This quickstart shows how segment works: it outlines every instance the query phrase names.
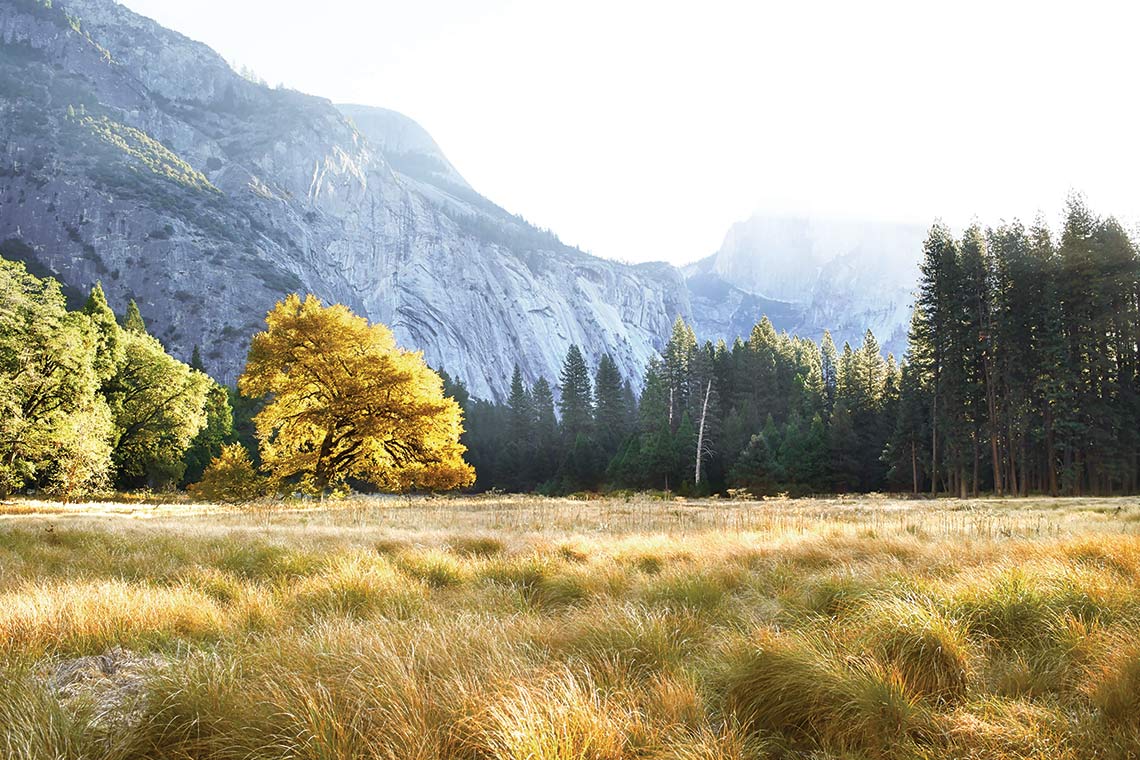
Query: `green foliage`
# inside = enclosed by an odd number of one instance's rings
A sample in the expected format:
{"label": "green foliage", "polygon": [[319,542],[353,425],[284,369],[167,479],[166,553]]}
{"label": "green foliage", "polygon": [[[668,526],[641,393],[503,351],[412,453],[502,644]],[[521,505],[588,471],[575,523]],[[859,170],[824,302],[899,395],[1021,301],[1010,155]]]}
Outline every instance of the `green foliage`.
{"label": "green foliage", "polygon": [[102,485],[107,473],[106,445],[111,434],[105,403],[99,394],[98,329],[85,314],[68,312],[58,284],[53,279],[41,280],[28,274],[23,265],[0,260],[0,495],[28,485],[49,486],[67,498]]}
{"label": "green foliage", "polygon": [[113,413],[117,432],[113,454],[119,484],[125,486],[146,484],[152,487],[168,487],[181,479],[186,465],[183,458],[191,443],[207,421],[206,402],[212,383],[208,377],[168,355],[158,340],[144,333],[123,329],[124,359],[106,386],[106,399]]}
{"label": "green foliage", "polygon": [[156,175],[191,190],[216,194],[220,192],[205,176],[161,143],[140,130],[117,122],[105,116],[77,116],[77,123],[100,140]]}
{"label": "green foliage", "polygon": [[626,406],[627,402],[622,377],[615,362],[609,354],[604,354],[599,362],[595,377],[595,404],[594,427],[601,454],[608,460],[613,456],[628,434],[629,428],[630,412]]}
{"label": "green foliage", "polygon": [[[910,455],[912,485],[925,479],[933,492],[946,491],[962,496],[990,487],[999,494],[1113,492],[1134,491],[1138,488],[1140,435],[1134,422],[1140,409],[1140,346],[1135,338],[1140,320],[1140,254],[1115,220],[1097,218],[1076,195],[1070,199],[1059,247],[1041,221],[1028,230],[1018,222],[985,231],[974,225],[957,242],[944,227],[934,226],[927,241],[916,313],[911,332],[910,361],[916,369],[901,379],[900,417],[888,456],[897,469]],[[925,430],[920,415],[930,420]]]}
{"label": "green foliage", "polygon": [[128,303],[128,306],[123,321],[123,330],[137,334],[147,334],[146,326],[135,300],[131,299]]}
{"label": "green foliage", "polygon": [[763,434],[757,434],[752,436],[748,445],[741,454],[732,470],[730,480],[733,485],[746,488],[755,495],[760,495],[774,493],[783,476],[776,460]]}
{"label": "green foliage", "polygon": [[663,350],[648,363],[639,400],[624,385],[610,356],[599,360],[591,393],[590,375],[581,351],[572,346],[562,371],[561,424],[557,426],[537,382],[529,395],[519,376],[507,408],[482,401],[469,406],[471,458],[479,463],[479,487],[556,493],[583,488],[651,488],[694,493],[697,461],[701,462],[701,494],[745,486],[757,493],[869,492],[892,488],[967,496],[972,493],[1123,493],[1140,491],[1140,321],[1140,256],[1131,238],[1114,219],[1099,219],[1074,197],[1058,245],[1041,221],[1027,229],[1017,222],[986,230],[973,225],[958,239],[941,223],[933,226],[923,248],[920,284],[904,363],[883,355],[876,336],[868,329],[859,345],[837,348],[828,332],[819,343],[777,332],[768,318],[757,323],[746,340],[703,346],[683,319],[676,320]]}
{"label": "green foliage", "polygon": [[96,373],[101,382],[107,381],[114,373],[116,368],[123,359],[123,345],[120,339],[120,331],[114,314],[107,302],[101,283],[95,283],[82,312],[90,319],[98,338],[98,344],[96,348]]}
{"label": "green foliage", "polygon": [[234,415],[229,398],[229,391],[220,385],[212,384],[207,394],[205,404],[206,420],[204,425],[191,442],[184,456],[185,470],[182,476],[182,484],[197,482],[202,476],[208,464],[221,453],[223,446],[234,439]]}
{"label": "green foliage", "polygon": [[572,444],[581,435],[588,435],[591,431],[592,399],[589,372],[584,358],[578,346],[571,345],[566,355],[561,374],[561,396],[559,407],[561,414],[562,430],[564,439]]}

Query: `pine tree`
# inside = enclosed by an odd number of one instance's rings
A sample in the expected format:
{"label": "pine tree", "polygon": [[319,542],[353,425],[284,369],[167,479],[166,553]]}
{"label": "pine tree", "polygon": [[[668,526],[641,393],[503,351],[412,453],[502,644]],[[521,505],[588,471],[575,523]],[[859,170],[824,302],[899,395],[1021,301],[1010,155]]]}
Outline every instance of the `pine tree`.
{"label": "pine tree", "polygon": [[197,371],[205,373],[205,369],[201,354],[199,345],[195,344],[193,348],[189,366]]}
{"label": "pine tree", "polygon": [[722,431],[721,416],[720,385],[716,376],[716,349],[710,341],[692,352],[689,370],[689,385],[692,390],[687,410],[696,427],[693,454],[693,471],[694,487],[709,490],[709,468],[706,463],[713,459],[718,449]]}
{"label": "pine tree", "polygon": [[609,354],[604,354],[599,363],[595,378],[595,405],[594,428],[601,453],[607,460],[616,454],[619,447],[626,437],[629,414],[626,404],[625,386],[616,364]]}
{"label": "pine tree", "polygon": [[979,226],[975,224],[966,229],[959,247],[961,329],[960,350],[964,367],[964,415],[970,425],[971,458],[972,463],[971,490],[976,496],[980,487],[980,469],[982,442],[987,440],[991,449],[992,473],[995,488],[1000,495],[1002,488],[1002,475],[998,458],[997,431],[998,421],[996,378],[993,368],[992,351],[993,327],[991,318],[989,258],[985,238]]}
{"label": "pine tree", "polygon": [[535,412],[531,396],[524,383],[520,367],[516,364],[513,372],[510,392],[507,403],[508,418],[507,441],[503,453],[503,464],[507,474],[509,488],[518,491],[529,491],[534,487],[533,470],[535,445]]}
{"label": "pine tree", "polygon": [[869,410],[877,410],[881,406],[887,370],[886,364],[882,357],[879,345],[872,331],[868,329],[865,333],[863,343],[852,358],[852,370],[855,376],[851,384],[850,401]]}
{"label": "pine tree", "polygon": [[535,466],[532,473],[537,483],[544,483],[553,477],[557,467],[558,433],[553,394],[550,385],[543,377],[539,377],[534,383],[531,394],[533,417],[535,452]]}
{"label": "pine tree", "polygon": [[129,332],[140,334],[147,334],[146,326],[135,300],[131,299],[128,303],[127,309],[123,323],[123,329]]}
{"label": "pine tree", "polygon": [[688,405],[692,383],[691,366],[697,350],[697,342],[693,330],[679,316],[674,324],[672,333],[663,353],[663,375],[667,383],[668,399],[668,418],[670,429],[675,431],[683,411]]}
{"label": "pine tree", "polygon": [[577,345],[571,345],[565,358],[560,377],[560,404],[562,437],[568,448],[574,445],[580,435],[589,436],[591,429],[592,409],[591,386],[589,372],[583,356]]}
{"label": "pine tree", "polygon": [[837,380],[837,400],[842,400],[847,405],[849,410],[853,407],[863,407],[863,385],[860,381],[855,354],[849,343],[845,342],[838,365]]}
{"label": "pine tree", "polygon": [[855,429],[854,420],[845,402],[841,398],[834,408],[828,433],[828,450],[832,487],[836,492],[843,493],[858,489],[861,479],[861,472],[858,457],[860,442]]}
{"label": "pine tree", "polygon": [[830,331],[825,330],[823,336],[820,349],[821,357],[821,371],[823,388],[825,412],[829,417],[834,406],[837,396],[839,372],[839,362],[837,350]]}
{"label": "pine tree", "polygon": [[673,434],[669,419],[671,397],[669,383],[664,364],[658,357],[652,357],[647,367],[644,387],[639,404],[639,425],[641,465],[646,486],[668,490],[677,486],[676,479],[673,475],[674,449]]}
{"label": "pine tree", "polygon": [[91,321],[98,339],[95,355],[95,369],[100,381],[104,382],[112,376],[123,357],[123,345],[120,337],[121,333],[114,314],[107,302],[101,283],[96,282],[82,311]]}
{"label": "pine tree", "polygon": [[765,438],[761,433],[752,436],[747,446],[741,453],[731,471],[730,481],[734,487],[746,489],[754,495],[763,495],[774,494],[777,490],[781,479],[775,459]]}
{"label": "pine tree", "polygon": [[920,384],[919,374],[913,364],[907,364],[902,367],[899,383],[899,396],[894,427],[882,459],[889,465],[888,482],[897,487],[904,486],[916,495],[922,486],[928,466],[929,443],[927,398]]}
{"label": "pine tree", "polygon": [[913,363],[923,384],[930,387],[931,481],[932,492],[937,492],[944,472],[948,483],[961,474],[961,435],[962,405],[960,401],[964,384],[960,357],[956,355],[959,344],[958,325],[960,321],[957,244],[948,228],[941,224],[934,224],[924,245],[920,284],[910,338]]}

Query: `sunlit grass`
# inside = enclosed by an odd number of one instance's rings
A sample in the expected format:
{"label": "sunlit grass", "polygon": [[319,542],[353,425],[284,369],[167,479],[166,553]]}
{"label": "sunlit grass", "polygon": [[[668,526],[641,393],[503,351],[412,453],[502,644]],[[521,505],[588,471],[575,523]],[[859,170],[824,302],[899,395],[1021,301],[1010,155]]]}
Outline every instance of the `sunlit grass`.
{"label": "sunlit grass", "polygon": [[[0,752],[4,758],[520,758],[932,758],[1125,758],[1140,755],[1140,525],[1129,518],[1128,500],[929,502],[836,500],[755,502],[591,501],[475,498],[450,500],[365,499],[277,512],[107,506],[38,513],[34,501],[9,506],[0,521]],[[122,648],[147,667],[60,680],[69,663]]]}

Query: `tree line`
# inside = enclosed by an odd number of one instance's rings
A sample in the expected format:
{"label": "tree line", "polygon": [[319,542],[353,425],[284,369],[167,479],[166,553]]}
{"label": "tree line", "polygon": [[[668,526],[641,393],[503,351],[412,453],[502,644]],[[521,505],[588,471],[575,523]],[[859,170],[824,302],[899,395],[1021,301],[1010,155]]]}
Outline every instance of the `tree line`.
{"label": "tree line", "polygon": [[612,489],[656,489],[685,493],[801,494],[890,490],[955,494],[1133,494],[1140,486],[1140,259],[1135,242],[1115,219],[1098,217],[1074,196],[1056,238],[1041,219],[1028,228],[1016,221],[985,229],[973,224],[957,239],[942,223],[933,225],[925,245],[907,352],[901,363],[883,353],[870,330],[858,346],[837,347],[828,332],[818,341],[777,332],[767,317],[734,343],[701,341],[681,318],[636,390],[607,354],[592,369],[580,348],[571,345],[558,378],[527,383],[517,366],[505,404],[470,398],[460,380],[427,369],[419,355],[399,349],[387,327],[369,324],[343,307],[290,295],[268,314],[266,332],[254,336],[240,394],[215,383],[203,372],[197,349],[188,365],[174,358],[149,333],[133,300],[120,320],[97,283],[82,309],[70,312],[57,282],[30,276],[23,264],[0,260],[0,495],[33,487],[67,498],[100,489],[167,488],[201,480],[250,492],[303,490],[324,493],[352,487],[391,490],[467,487],[549,493]]}
{"label": "tree line", "polygon": [[37,489],[65,498],[109,488],[168,487],[196,479],[224,442],[234,435],[233,415],[227,391],[201,371],[170,356],[158,340],[149,334],[133,299],[120,322],[109,306],[102,288],[97,283],[81,310],[69,311],[58,282],[30,275],[23,264],[0,259],[0,497],[21,489]]}
{"label": "tree line", "polygon": [[758,494],[903,490],[960,495],[1135,493],[1140,475],[1140,263],[1135,242],[1115,219],[1096,217],[1079,197],[1070,198],[1059,238],[1039,219],[1029,228],[1016,221],[985,229],[974,223],[957,239],[944,224],[934,224],[926,241],[907,354],[901,363],[883,356],[870,330],[860,346],[838,349],[827,332],[819,342],[776,332],[765,317],[744,340],[699,343],[691,328],[679,318],[660,356],[650,363],[639,395],[623,380],[612,359],[604,354],[591,374],[579,347],[571,346],[558,379],[559,401],[543,377],[527,388],[517,367],[506,404],[471,400],[455,380],[449,385],[467,410],[469,456],[478,473],[477,488],[555,493],[606,488],[664,489],[688,493],[717,493],[740,487]]}
{"label": "tree line", "polygon": [[706,494],[742,487],[755,493],[869,491],[886,487],[886,468],[878,459],[889,439],[897,409],[900,370],[893,357],[884,358],[873,334],[868,330],[861,345],[838,350],[828,333],[820,343],[776,331],[767,317],[755,326],[747,340],[699,343],[691,327],[679,317],[661,355],[650,361],[640,395],[636,395],[609,355],[603,355],[592,374],[578,346],[570,346],[560,375],[558,403],[547,380],[540,378],[528,389],[517,367],[506,404],[472,400],[452,381],[452,386],[466,402],[468,429],[464,439],[477,473],[477,487],[555,493],[605,488],[666,490]]}
{"label": "tree line", "polygon": [[1140,263],[1135,242],[1116,219],[1097,217],[1078,196],[1070,197],[1060,235],[1056,239],[1041,219],[1028,228],[1016,221],[985,230],[974,224],[957,240],[943,225],[935,225],[925,243],[921,280],[910,337],[909,360],[902,374],[900,412],[886,457],[899,482],[908,481],[911,488],[965,495],[989,490],[999,494],[1105,494],[1137,492],[1140,469]]}
{"label": "tree line", "polygon": [[188,365],[172,357],[148,331],[133,299],[120,321],[110,307],[100,284],[95,285],[81,310],[70,311],[58,282],[29,275],[24,264],[0,259],[0,498],[18,490],[41,491],[66,499],[101,491],[187,486],[202,499],[240,501],[275,493],[336,494],[351,488],[389,490],[447,490],[472,484],[475,472],[463,459],[461,410],[454,400],[444,396],[442,379],[423,362],[421,354],[399,349],[389,328],[355,315],[342,305],[326,306],[313,296],[288,295],[267,314],[266,330],[253,336],[245,370],[235,390],[219,386],[203,372],[197,347]]}

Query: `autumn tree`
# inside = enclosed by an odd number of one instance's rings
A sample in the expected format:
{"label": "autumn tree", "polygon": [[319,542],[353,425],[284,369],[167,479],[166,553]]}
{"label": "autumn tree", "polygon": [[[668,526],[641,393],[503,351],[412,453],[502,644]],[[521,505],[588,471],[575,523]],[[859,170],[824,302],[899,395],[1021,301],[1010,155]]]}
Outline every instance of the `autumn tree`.
{"label": "autumn tree", "polygon": [[278,480],[321,493],[343,486],[350,477],[385,490],[451,489],[474,483],[474,469],[462,459],[466,448],[459,442],[463,413],[456,400],[444,396],[441,377],[425,364],[421,353],[400,350],[391,331],[382,324],[371,324],[342,305],[325,306],[314,296],[300,297],[293,293],[267,314],[267,330],[254,336],[238,389],[247,396],[268,396],[268,403],[255,419],[263,463]]}

